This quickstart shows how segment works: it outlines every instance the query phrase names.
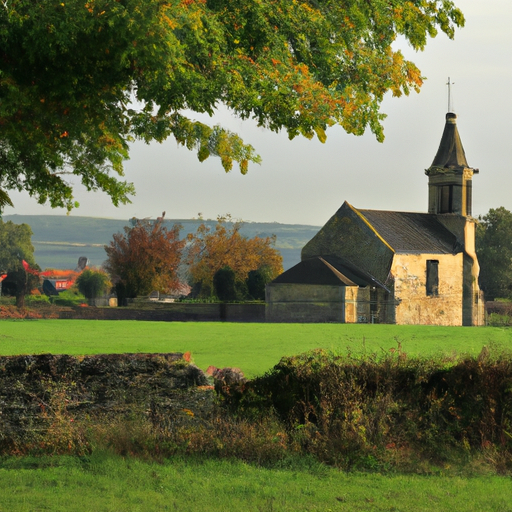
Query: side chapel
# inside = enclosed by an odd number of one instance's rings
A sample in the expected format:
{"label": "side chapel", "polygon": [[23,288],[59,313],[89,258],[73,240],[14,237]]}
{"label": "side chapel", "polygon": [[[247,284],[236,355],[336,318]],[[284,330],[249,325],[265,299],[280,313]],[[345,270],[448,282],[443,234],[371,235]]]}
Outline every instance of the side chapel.
{"label": "side chapel", "polygon": [[468,165],[456,124],[456,115],[449,111],[438,151],[431,165],[425,172],[428,177],[428,213],[419,213],[358,209],[346,202],[302,249],[301,262],[279,276],[266,287],[266,319],[270,322],[318,322],[375,323],[443,325],[484,325],[484,300],[478,284],[479,266],[475,250],[475,233],[476,221],[472,216],[472,177],[480,171]]}

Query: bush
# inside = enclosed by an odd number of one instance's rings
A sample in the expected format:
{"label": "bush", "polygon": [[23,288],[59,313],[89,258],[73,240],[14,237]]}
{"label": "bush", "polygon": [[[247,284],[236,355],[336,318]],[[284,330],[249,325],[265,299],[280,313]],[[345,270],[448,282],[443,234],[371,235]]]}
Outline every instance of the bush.
{"label": "bush", "polygon": [[400,466],[420,459],[445,464],[451,457],[460,459],[479,452],[485,457],[492,452],[502,471],[512,471],[512,355],[506,354],[490,355],[485,347],[479,358],[467,357],[456,361],[448,359],[409,359],[400,351],[384,358],[370,357],[363,359],[339,356],[320,350],[298,356],[284,358],[266,375],[245,384],[243,393],[226,395],[225,401],[234,412],[255,418],[273,409],[286,426],[286,432],[302,445],[302,449],[325,462],[347,468],[383,469],[391,465]]}
{"label": "bush", "polygon": [[488,316],[488,320],[487,322],[489,326],[498,327],[505,327],[512,326],[512,317],[506,314],[492,313]]}
{"label": "bush", "polygon": [[234,301],[237,299],[236,278],[235,272],[228,265],[218,270],[213,277],[213,283],[215,292],[219,300],[226,302],[229,301]]}
{"label": "bush", "polygon": [[[107,448],[121,455],[131,454],[151,458],[162,458],[177,454],[235,458],[262,464],[271,463],[298,454],[347,469],[380,471],[397,469],[426,472],[450,466],[491,468],[500,473],[512,474],[512,354],[491,354],[485,347],[479,356],[456,359],[409,359],[400,349],[386,357],[343,357],[321,350],[283,359],[269,373],[252,381],[241,378],[228,378],[227,368],[212,374],[219,397],[215,399],[207,378],[180,353],[171,362],[163,355],[105,355],[76,358],[69,356],[8,356],[0,360],[0,399],[6,405],[0,420],[0,454],[41,453],[86,453],[90,450]],[[177,385],[178,377],[186,379]]]}
{"label": "bush", "polygon": [[93,299],[102,296],[111,286],[111,284],[108,275],[103,272],[86,269],[77,277],[76,284],[80,293],[84,295],[88,299]]}
{"label": "bush", "polygon": [[272,281],[274,277],[272,269],[268,266],[263,266],[258,269],[250,271],[247,278],[246,282],[248,293],[251,299],[258,300],[265,300],[265,293],[266,285]]}
{"label": "bush", "polygon": [[16,300],[15,297],[11,296],[0,296],[0,306],[6,306],[15,305]]}
{"label": "bush", "polygon": [[66,306],[70,307],[77,306],[87,302],[85,296],[78,292],[78,291],[75,287],[71,287],[70,289],[62,291],[56,296],[52,296],[50,299],[51,303],[60,306]]}
{"label": "bush", "polygon": [[50,304],[50,300],[48,296],[44,295],[29,295],[25,297],[25,304],[30,307],[41,305],[48,305]]}

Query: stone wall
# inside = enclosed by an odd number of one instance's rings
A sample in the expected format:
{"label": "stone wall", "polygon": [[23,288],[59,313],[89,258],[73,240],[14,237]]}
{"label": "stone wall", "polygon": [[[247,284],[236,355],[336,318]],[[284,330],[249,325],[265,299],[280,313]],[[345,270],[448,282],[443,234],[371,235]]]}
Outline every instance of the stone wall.
{"label": "stone wall", "polygon": [[46,355],[0,356],[0,449],[7,449],[31,435],[52,427],[57,420],[64,418],[68,421],[91,415],[129,415],[138,410],[142,414],[172,418],[176,422],[204,417],[211,411],[214,401],[214,392],[205,374],[196,366],[188,362],[187,356],[181,353],[164,354],[107,354],[78,357],[47,354]]}
{"label": "stone wall", "polygon": [[[455,254],[396,254],[391,271],[394,277],[394,286],[395,298],[399,304],[396,309],[396,324],[429,325],[449,325],[458,326],[463,325],[463,305],[462,300],[463,278],[463,253]],[[426,274],[427,260],[438,261],[438,294],[431,296],[427,295],[426,286]]]}
{"label": "stone wall", "polygon": [[266,312],[266,321],[271,322],[345,322],[345,291],[348,287],[329,285],[320,285],[276,283],[267,285],[266,292],[267,307]]}
{"label": "stone wall", "polygon": [[165,304],[151,304],[145,307],[102,308],[92,307],[70,308],[64,309],[59,312],[59,318],[66,319],[135,320],[160,321],[218,321],[241,322],[265,322],[265,304],[261,303],[256,304],[184,303],[167,303]]}

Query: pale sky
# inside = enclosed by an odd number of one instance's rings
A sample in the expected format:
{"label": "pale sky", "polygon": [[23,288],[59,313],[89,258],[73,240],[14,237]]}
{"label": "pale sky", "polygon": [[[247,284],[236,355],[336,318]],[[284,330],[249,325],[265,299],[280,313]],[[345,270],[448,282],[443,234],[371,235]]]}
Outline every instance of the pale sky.
{"label": "pale sky", "polygon": [[[258,128],[251,122],[243,122],[222,111],[215,121],[240,134],[262,157],[262,165],[251,165],[247,176],[242,176],[236,167],[227,175],[216,157],[200,163],[195,154],[170,139],[162,144],[135,143],[125,167],[127,180],[134,182],[137,192],[131,204],[115,208],[104,193],[88,193],[77,188],[75,195],[81,206],[70,215],[128,219],[132,217],[155,217],[166,211],[167,219],[184,219],[196,217],[200,211],[206,219],[227,213],[246,221],[323,225],[346,200],[357,208],[427,212],[427,178],[423,171],[430,166],[439,146],[447,110],[447,79],[452,81],[452,110],[458,115],[457,124],[469,166],[481,170],[473,179],[473,213],[476,217],[502,205],[512,211],[512,23],[512,0],[454,0],[466,16],[466,26],[456,32],[455,40],[450,40],[442,33],[428,43],[424,52],[417,53],[404,45],[403,54],[417,64],[426,80],[419,94],[385,100],[381,110],[388,115],[384,123],[386,140],[379,144],[370,131],[361,137],[346,134],[340,127],[329,128],[327,143],[299,138],[289,141],[285,133],[278,134]],[[48,206],[41,206],[25,194],[10,193],[16,208],[5,208],[4,215],[66,214],[64,210],[53,210]]]}

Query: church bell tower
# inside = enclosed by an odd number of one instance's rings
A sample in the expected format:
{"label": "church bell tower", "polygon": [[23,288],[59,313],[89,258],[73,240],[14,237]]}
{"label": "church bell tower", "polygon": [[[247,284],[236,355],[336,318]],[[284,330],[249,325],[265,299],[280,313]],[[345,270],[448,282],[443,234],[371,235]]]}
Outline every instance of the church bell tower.
{"label": "church bell tower", "polygon": [[429,179],[429,189],[428,212],[434,214],[453,214],[466,217],[472,216],[472,176],[480,171],[469,167],[456,125],[456,114],[449,112],[446,116],[446,123],[438,151],[431,165],[425,172]]}
{"label": "church bell tower", "polygon": [[469,167],[456,125],[457,115],[449,111],[446,115],[446,122],[438,151],[431,165],[425,172],[428,177],[429,196],[428,203],[428,212],[435,215],[439,221],[456,236],[458,242],[463,248],[462,280],[463,278],[462,305],[463,325],[482,325],[484,316],[484,307],[483,296],[478,286],[479,266],[475,246],[475,239],[476,221],[472,216],[472,177],[480,170]]}

